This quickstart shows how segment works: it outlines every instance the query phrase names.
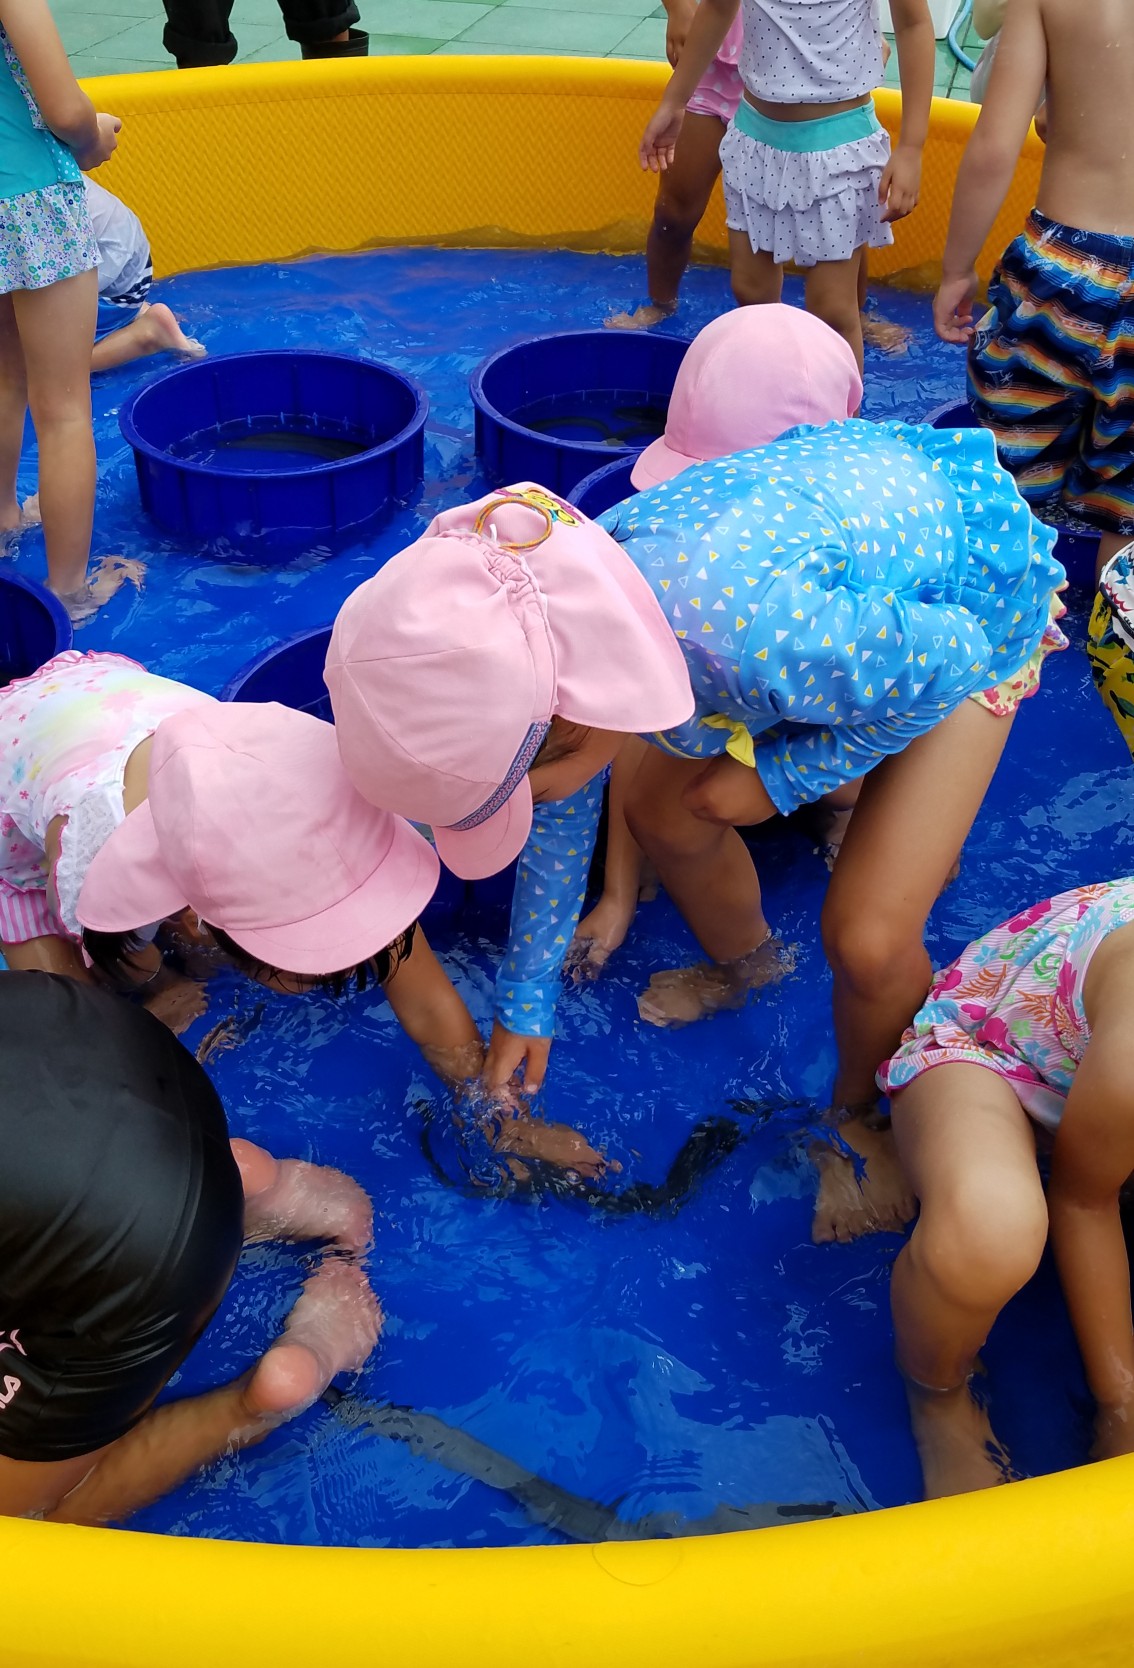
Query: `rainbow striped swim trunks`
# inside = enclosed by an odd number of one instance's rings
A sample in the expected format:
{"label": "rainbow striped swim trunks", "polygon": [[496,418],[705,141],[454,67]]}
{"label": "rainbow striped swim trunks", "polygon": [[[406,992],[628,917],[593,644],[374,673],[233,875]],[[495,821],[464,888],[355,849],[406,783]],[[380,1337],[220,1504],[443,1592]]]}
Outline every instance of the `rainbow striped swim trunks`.
{"label": "rainbow striped swim trunks", "polygon": [[1031,508],[1041,513],[1060,506],[1099,530],[1134,536],[1134,237],[1106,235],[1063,226],[1034,209],[1023,233],[1009,246],[994,275],[989,294],[991,308],[978,325],[969,353],[969,395],[978,419],[995,434],[999,454]]}

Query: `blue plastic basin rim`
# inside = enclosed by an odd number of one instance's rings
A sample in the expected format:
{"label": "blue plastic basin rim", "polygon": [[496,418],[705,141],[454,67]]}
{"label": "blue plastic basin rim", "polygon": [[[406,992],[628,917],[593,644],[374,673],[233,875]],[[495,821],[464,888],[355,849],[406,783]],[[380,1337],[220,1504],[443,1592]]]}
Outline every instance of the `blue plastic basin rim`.
{"label": "blue plastic basin rim", "polygon": [[[152,444],[139,433],[133,418],[134,408],[159,381],[164,384],[173,378],[196,373],[232,359],[276,358],[332,360],[351,365],[362,364],[378,370],[407,388],[415,400],[415,413],[404,427],[389,439],[347,459],[333,459],[294,471],[272,471],[271,482],[300,481],[331,471],[341,475],[390,452],[424,428],[429,415],[429,400],[425,389],[414,379],[377,360],[362,355],[328,354],[313,350],[258,350],[247,353],[222,355],[181,366],[146,384],[129,397],[119,413],[119,428],[124,438],[135,451],[164,465],[193,474],[202,474],[214,479],[218,473],[214,466],[181,458]],[[252,467],[246,469],[226,469],[223,473],[228,479],[263,479],[263,472]]]}

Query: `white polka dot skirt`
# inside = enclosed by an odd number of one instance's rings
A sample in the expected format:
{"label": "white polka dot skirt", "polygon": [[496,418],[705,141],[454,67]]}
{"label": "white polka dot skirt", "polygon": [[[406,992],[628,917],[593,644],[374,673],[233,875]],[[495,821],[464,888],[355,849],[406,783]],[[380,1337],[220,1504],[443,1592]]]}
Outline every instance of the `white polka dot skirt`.
{"label": "white polka dot skirt", "polygon": [[746,134],[734,123],[727,131],[720,150],[728,227],[748,234],[753,251],[769,252],[777,263],[793,262],[802,267],[847,259],[863,245],[875,248],[893,243],[892,231],[883,221],[877,190],[890,153],[889,135],[880,128],[850,142],[815,151],[782,150]]}

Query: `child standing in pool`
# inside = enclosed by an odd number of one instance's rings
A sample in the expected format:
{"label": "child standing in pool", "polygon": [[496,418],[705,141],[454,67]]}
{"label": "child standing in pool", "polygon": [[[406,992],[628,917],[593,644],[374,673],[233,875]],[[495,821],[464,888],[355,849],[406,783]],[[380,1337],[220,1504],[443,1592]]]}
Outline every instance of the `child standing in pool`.
{"label": "child standing in pool", "polygon": [[[779,300],[785,262],[805,268],[806,306],[847,338],[861,367],[863,358],[860,285],[866,249],[892,242],[888,223],[909,213],[917,202],[934,73],[934,34],[926,0],[896,0],[892,8],[903,93],[902,133],[894,153],[873,112],[871,95],[882,75],[882,41],[876,0],[743,0],[744,44],[739,63],[745,91],[721,147],[734,293],[741,305]],[[665,172],[673,162],[687,106],[738,13],[741,0],[702,0],[662,103],[646,129],[639,152],[643,167]]]}
{"label": "child standing in pool", "polygon": [[114,153],[120,124],[116,117],[97,113],[75,80],[45,0],[0,0],[0,534],[18,531],[22,521],[15,491],[25,412],[29,404],[40,450],[40,504],[48,562],[48,583],[76,621],[87,618],[128,579],[140,583],[141,564],[106,559],[88,579],[96,474],[89,381],[97,302],[97,248],[84,196],[81,169],[96,167]]}
{"label": "child standing in pool", "polygon": [[[1134,365],[1129,336],[1130,298],[1134,274],[1134,180],[1127,160],[1129,111],[1134,100],[1134,33],[1126,0],[1010,0],[983,104],[958,175],[934,316],[940,337],[969,347],[969,391],[977,416],[995,435],[1000,455],[1036,511],[1064,509],[1098,530],[1100,571],[1134,535]],[[1000,262],[989,291],[990,309],[976,323],[977,260],[1008,191],[1020,150],[1047,84],[1046,145],[1036,207]]]}
{"label": "child standing in pool", "polygon": [[[898,1364],[905,1380],[928,1496],[961,1493],[1009,1480],[1008,1460],[970,1386],[980,1351],[1001,1309],[1034,1274],[1049,1234],[1097,1410],[1095,1458],[1134,1453],[1134,1359],[1130,1272],[1118,1196],[1134,1170],[1134,1101],[1130,1090],[1129,1035],[1134,989],[1134,879],[1075,888],[1024,911],[969,946],[938,980],[877,1081],[891,1097],[893,1128],[902,1164],[922,1204],[918,1224],[894,1266],[892,1293]],[[1047,1199],[1037,1166],[1034,1125],[1055,1135]]]}
{"label": "child standing in pool", "polygon": [[[651,328],[676,312],[681,281],[689,263],[694,235],[704,215],[721,168],[720,147],[742,97],[743,85],[738,65],[743,39],[743,23],[738,13],[690,99],[671,165],[660,175],[654,212],[646,246],[648,302],[629,314],[618,314],[606,322],[614,328]],[[664,0],[667,17],[666,56],[676,70],[697,11],[698,0]]]}

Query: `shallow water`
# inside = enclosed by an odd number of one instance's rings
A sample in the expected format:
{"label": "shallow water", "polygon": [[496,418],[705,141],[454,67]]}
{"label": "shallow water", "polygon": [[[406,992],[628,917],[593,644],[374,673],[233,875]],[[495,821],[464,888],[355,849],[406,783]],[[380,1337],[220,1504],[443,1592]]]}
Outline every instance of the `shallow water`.
{"label": "shallow water", "polygon": [[[378,1221],[374,1276],[388,1316],[382,1345],[355,1388],[371,1399],[427,1410],[558,1484],[635,1519],[656,1511],[700,1520],[721,1504],[831,1500],[847,1511],[914,1499],[919,1476],[892,1356],[886,1285],[898,1237],[818,1248],[808,1238],[813,1180],[799,1137],[831,1077],[829,989],[815,928],[827,871],[795,831],[775,830],[756,846],[771,921],[799,951],[794,976],[749,1007],[678,1034],[640,1025],[633,1000],[652,970],[690,958],[690,942],[668,902],[651,904],[601,984],[565,990],[544,1108],[574,1123],[625,1167],[611,1188],[663,1182],[674,1156],[699,1125],[732,1149],[670,1214],[599,1209],[578,1202],[477,1198],[460,1185],[473,1161],[456,1148],[443,1099],[379,995],[344,1001],[275,997],[233,976],[219,979],[190,1047],[228,1018],[209,1062],[237,1134],[352,1171],[373,1194]],[[359,350],[418,377],[431,395],[424,496],[368,544],[327,561],[314,551],[272,570],[203,558],[145,525],[115,412],[130,389],[166,368],[155,362],[98,379],[100,475],[96,550],[148,557],[148,589],[118,598],[77,641],[132,653],[156,670],[215,691],[249,657],[277,639],[331,619],[344,596],[437,508],[479,490],[465,379],[484,355],[525,334],[590,325],[642,296],[641,262],[550,253],[397,251],[179,278],[158,288],[213,353],[289,345]],[[140,1528],[213,1537],[363,1545],[476,1545],[556,1541],[506,1495],[451,1471],[321,1404],[252,1452],[222,1463],[133,1521]],[[955,882],[935,909],[929,937],[939,961],[1016,908],[1069,885],[1132,871],[1129,756],[1090,688],[1077,613],[1071,651],[1048,663],[1043,691],[1025,706]],[[1055,1283],[1047,1268],[1003,1316],[986,1351],[993,1419],[1025,1473],[1085,1460],[1091,1412]],[[244,1370],[280,1323],[302,1279],[303,1256],[290,1248],[261,1247],[246,1256],[222,1311],[174,1385],[183,1394]],[[961,359],[933,339],[925,299],[879,291],[881,310],[918,328],[907,358],[868,360],[867,415],[914,417],[962,391]],[[432,935],[478,1020],[485,1025],[506,913],[492,907]],[[728,303],[724,272],[694,271],[679,327],[690,334]],[[19,568],[42,573],[42,546],[24,539]],[[21,486],[35,487],[30,450]]]}

